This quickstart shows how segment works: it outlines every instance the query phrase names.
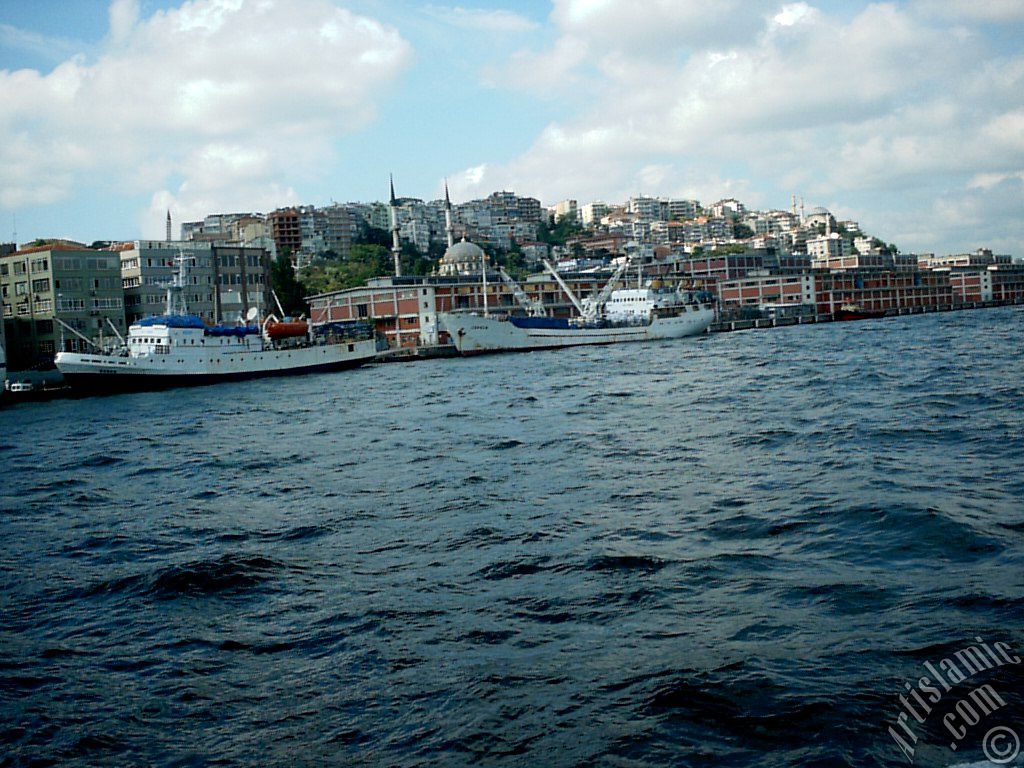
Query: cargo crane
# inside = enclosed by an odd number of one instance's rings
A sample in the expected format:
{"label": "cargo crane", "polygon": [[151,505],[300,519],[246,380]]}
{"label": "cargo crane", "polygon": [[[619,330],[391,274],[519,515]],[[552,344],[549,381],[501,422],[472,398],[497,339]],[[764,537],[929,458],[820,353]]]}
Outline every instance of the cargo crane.
{"label": "cargo crane", "polygon": [[587,297],[581,302],[563,280],[555,268],[545,259],[543,263],[548,272],[553,276],[576,308],[581,318],[588,323],[598,320],[604,305],[609,298],[616,284],[629,267],[631,260],[628,256],[616,269],[597,297]]}
{"label": "cargo crane", "polygon": [[545,309],[542,303],[537,302],[530,298],[522,288],[505,270],[502,266],[498,266],[498,271],[504,283],[508,285],[518,303],[526,311],[529,316],[536,317],[542,317],[546,315]]}
{"label": "cargo crane", "polygon": [[601,313],[605,304],[610,297],[616,284],[630,266],[630,258],[627,256],[617,268],[609,280],[597,296],[592,298],[588,297],[583,300],[583,304],[585,309],[585,319],[590,320],[596,320]]}
{"label": "cargo crane", "polygon": [[547,259],[543,259],[542,262],[547,271],[553,276],[563,291],[567,296],[575,307],[581,317],[585,315],[585,311],[583,306],[575,294],[564,281],[556,269]]}

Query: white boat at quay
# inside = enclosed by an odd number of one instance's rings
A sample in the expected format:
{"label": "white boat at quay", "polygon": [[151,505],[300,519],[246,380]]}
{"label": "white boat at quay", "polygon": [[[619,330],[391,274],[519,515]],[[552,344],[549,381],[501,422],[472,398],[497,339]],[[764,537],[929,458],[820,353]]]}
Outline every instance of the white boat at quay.
{"label": "white boat at quay", "polygon": [[[126,338],[119,338],[119,344],[111,348],[98,348],[93,352],[59,352],[55,358],[55,364],[67,383],[75,389],[99,392],[165,388],[280,375],[339,370],[358,366],[374,359],[377,351],[372,329],[361,324],[330,323],[313,327],[308,320],[280,321],[272,315],[257,324],[206,326],[200,317],[188,313],[182,289],[185,284],[185,257],[180,255],[178,273],[167,289],[167,314],[142,319],[131,325]],[[64,327],[90,344],[95,344],[69,326]],[[256,310],[250,310],[248,322],[256,320]]]}
{"label": "white boat at quay", "polygon": [[503,271],[499,271],[504,281],[510,284],[519,303],[528,313],[524,316],[483,313],[439,313],[438,320],[462,356],[505,351],[522,351],[583,345],[675,339],[704,333],[715,317],[713,299],[709,294],[668,287],[656,280],[643,281],[639,266],[636,288],[614,288],[630,265],[625,259],[598,295],[579,300],[550,263],[543,262],[579,312],[576,318],[545,317],[544,308],[529,298]]}

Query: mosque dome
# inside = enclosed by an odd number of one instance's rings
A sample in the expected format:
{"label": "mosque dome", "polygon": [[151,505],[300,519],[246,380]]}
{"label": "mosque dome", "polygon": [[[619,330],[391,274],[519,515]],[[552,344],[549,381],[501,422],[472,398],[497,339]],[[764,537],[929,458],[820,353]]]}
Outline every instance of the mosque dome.
{"label": "mosque dome", "polygon": [[483,250],[478,246],[464,239],[449,247],[439,261],[439,272],[443,275],[453,275],[479,272],[485,255]]}

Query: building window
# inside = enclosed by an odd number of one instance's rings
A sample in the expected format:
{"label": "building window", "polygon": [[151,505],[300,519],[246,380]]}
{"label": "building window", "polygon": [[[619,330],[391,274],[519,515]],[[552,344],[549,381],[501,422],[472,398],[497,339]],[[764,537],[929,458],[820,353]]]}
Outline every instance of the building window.
{"label": "building window", "polygon": [[13,273],[16,275],[21,275],[26,274],[26,262],[15,262],[13,266]]}
{"label": "building window", "polygon": [[23,281],[15,283],[15,296],[26,295],[28,292],[28,283]]}
{"label": "building window", "polygon": [[58,311],[65,312],[83,311],[85,308],[85,304],[83,299],[64,299],[62,300],[58,300],[57,305]]}
{"label": "building window", "polygon": [[42,279],[37,279],[32,281],[32,291],[36,293],[42,293],[50,291],[50,281],[47,277]]}
{"label": "building window", "polygon": [[48,259],[38,259],[31,262],[31,271],[34,273],[40,272],[44,272],[48,270]]}

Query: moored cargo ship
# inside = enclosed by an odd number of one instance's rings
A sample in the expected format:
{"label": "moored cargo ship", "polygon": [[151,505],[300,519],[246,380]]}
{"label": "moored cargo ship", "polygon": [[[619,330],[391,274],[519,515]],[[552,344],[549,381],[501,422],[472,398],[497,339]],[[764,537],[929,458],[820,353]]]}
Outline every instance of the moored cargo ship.
{"label": "moored cargo ship", "polygon": [[628,266],[628,261],[622,264],[597,297],[579,301],[549,262],[544,264],[579,311],[579,317],[559,318],[542,316],[538,307],[521,299],[525,309],[534,311],[528,316],[448,313],[440,313],[437,318],[461,354],[468,355],[504,351],[524,351],[547,348],[673,339],[705,333],[715,316],[713,300],[709,294],[667,287],[654,280],[632,289],[612,289]]}

